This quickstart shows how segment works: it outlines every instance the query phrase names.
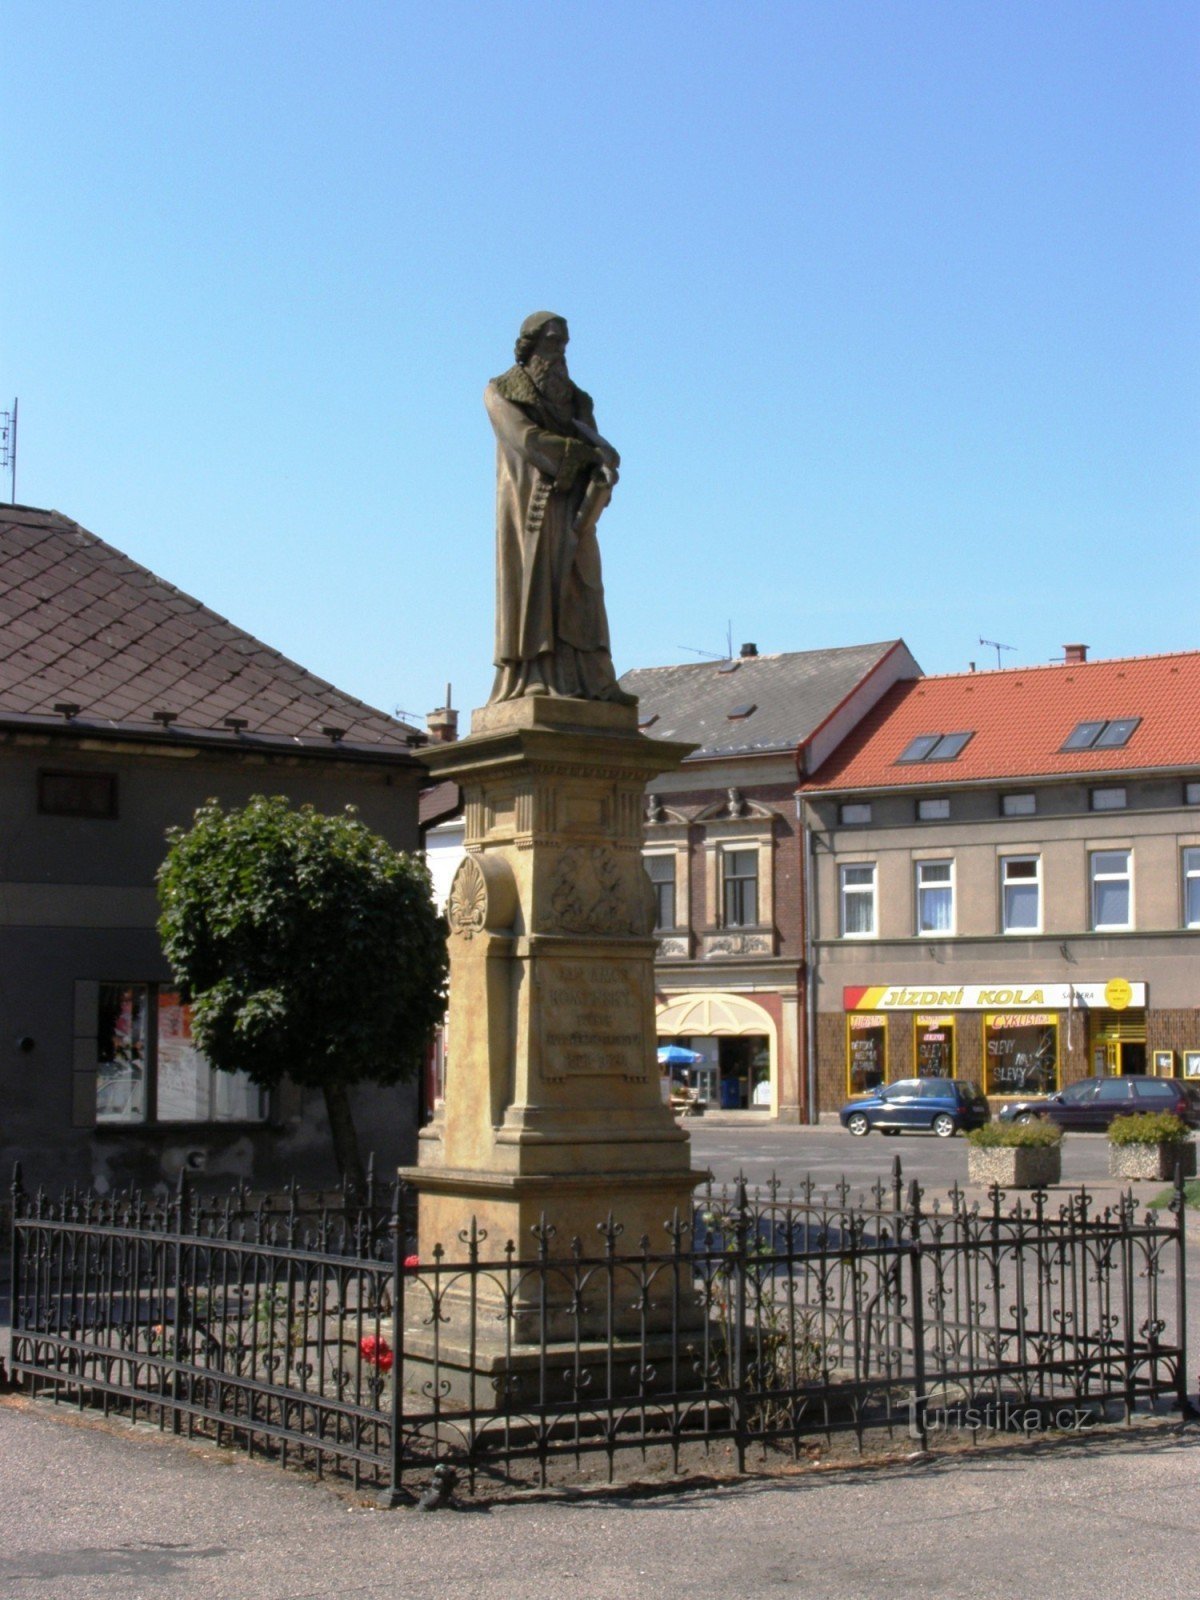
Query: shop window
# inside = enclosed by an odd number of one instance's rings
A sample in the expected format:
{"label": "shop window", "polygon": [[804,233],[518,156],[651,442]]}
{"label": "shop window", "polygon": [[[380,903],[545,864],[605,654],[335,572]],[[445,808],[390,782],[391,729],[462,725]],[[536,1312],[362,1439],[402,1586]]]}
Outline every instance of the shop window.
{"label": "shop window", "polygon": [[1021,856],[1001,858],[1003,932],[1008,933],[1039,932],[1041,927],[1041,903],[1040,856]]}
{"label": "shop window", "polygon": [[1093,788],[1090,792],[1090,810],[1097,812],[1101,811],[1124,810],[1127,805],[1127,792],[1125,786],[1106,786]]}
{"label": "shop window", "polygon": [[724,927],[754,927],[758,921],[758,849],[753,849],[723,850],[722,860]]}
{"label": "shop window", "polygon": [[214,1070],[192,1042],[190,1007],[182,1003],[177,992],[150,983],[101,983],[99,990],[96,1120],[98,1124],[123,1124],[263,1121],[267,1112],[267,1096],[242,1073],[230,1074]]}
{"label": "shop window", "polygon": [[954,890],[952,861],[921,861],[916,865],[917,891],[917,932],[922,935],[950,934],[954,930]]}
{"label": "shop window", "polygon": [[873,936],[876,931],[876,868],[874,863],[842,864],[839,869],[840,891],[840,914],[841,934],[845,937],[858,937]]}
{"label": "shop window", "polygon": [[883,1083],[887,1074],[887,1016],[880,1014],[852,1014],[847,1015],[847,1095],[852,1096],[865,1093]]}
{"label": "shop window", "polygon": [[914,1057],[918,1077],[950,1079],[956,1077],[955,1018],[951,1015],[917,1015],[914,1019]]}
{"label": "shop window", "polygon": [[1091,902],[1091,922],[1093,931],[1127,930],[1132,928],[1131,850],[1106,850],[1091,852],[1089,860]]}
{"label": "shop window", "polygon": [[948,797],[920,798],[917,803],[917,816],[919,821],[933,821],[948,820],[950,815],[950,803]]}
{"label": "shop window", "polygon": [[655,903],[655,928],[668,930],[676,928],[676,856],[672,853],[651,855],[644,858],[644,864],[654,889]]}
{"label": "shop window", "polygon": [[870,824],[872,817],[872,810],[870,802],[848,802],[839,806],[839,824],[844,825],[857,825]]}
{"label": "shop window", "polygon": [[986,1094],[1003,1095],[1050,1093],[1057,1088],[1059,1073],[1058,1048],[1058,1019],[1053,1014],[1008,1013],[984,1015],[984,1089]]}
{"label": "shop window", "polygon": [[37,804],[40,815],[106,820],[117,818],[117,779],[115,774],[81,771],[55,771],[45,770],[38,773]]}
{"label": "shop window", "polygon": [[1189,928],[1200,928],[1200,848],[1191,848],[1183,849],[1183,891],[1184,925]]}
{"label": "shop window", "polygon": [[1015,793],[1002,795],[1001,800],[1001,815],[1008,817],[1034,815],[1036,811],[1036,795],[1032,793]]}

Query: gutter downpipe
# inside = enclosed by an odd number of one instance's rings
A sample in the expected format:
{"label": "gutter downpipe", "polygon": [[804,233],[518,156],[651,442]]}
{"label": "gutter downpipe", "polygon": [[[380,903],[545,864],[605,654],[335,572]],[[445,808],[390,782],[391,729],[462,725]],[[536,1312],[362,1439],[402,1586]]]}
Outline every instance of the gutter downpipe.
{"label": "gutter downpipe", "polygon": [[[805,1056],[808,1121],[811,1126],[818,1123],[816,1043],[816,977],[813,961],[814,952],[813,919],[815,912],[815,899],[813,879],[815,850],[812,831],[806,819],[802,819],[801,832],[803,855],[804,917],[803,955],[805,967]],[[798,799],[798,805],[803,807],[803,801]]]}

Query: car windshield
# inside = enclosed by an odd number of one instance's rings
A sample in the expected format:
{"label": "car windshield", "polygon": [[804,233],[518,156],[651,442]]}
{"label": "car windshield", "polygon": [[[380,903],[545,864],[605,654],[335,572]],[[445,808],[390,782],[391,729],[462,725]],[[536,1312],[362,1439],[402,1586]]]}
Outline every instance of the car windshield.
{"label": "car windshield", "polygon": [[1093,1080],[1085,1080],[1070,1086],[1062,1091],[1061,1098],[1064,1102],[1075,1104],[1084,1102],[1091,1099],[1096,1093],[1098,1086],[1097,1082]]}

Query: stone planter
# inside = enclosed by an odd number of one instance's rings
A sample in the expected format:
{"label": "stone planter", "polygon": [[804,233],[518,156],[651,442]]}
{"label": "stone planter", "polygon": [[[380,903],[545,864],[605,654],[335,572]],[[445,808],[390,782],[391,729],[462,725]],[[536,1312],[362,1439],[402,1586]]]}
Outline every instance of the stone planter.
{"label": "stone planter", "polygon": [[1039,1188],[1061,1182],[1061,1144],[1043,1146],[979,1147],[968,1145],[968,1183],[989,1188],[996,1183],[1005,1188]]}
{"label": "stone planter", "polygon": [[1197,1170],[1196,1143],[1190,1139],[1181,1145],[1177,1143],[1109,1145],[1110,1176],[1125,1180],[1147,1180],[1166,1182],[1173,1180],[1177,1158],[1182,1154],[1184,1177],[1194,1177]]}

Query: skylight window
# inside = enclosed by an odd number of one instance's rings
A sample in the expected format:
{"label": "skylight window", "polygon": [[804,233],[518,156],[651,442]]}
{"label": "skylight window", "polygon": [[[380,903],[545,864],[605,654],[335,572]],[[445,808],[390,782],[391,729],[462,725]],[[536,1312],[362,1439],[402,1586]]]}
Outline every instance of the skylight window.
{"label": "skylight window", "polygon": [[1061,747],[1064,752],[1096,748],[1114,749],[1122,747],[1127,743],[1142,719],[1138,716],[1104,721],[1097,720],[1081,722],[1075,728]]}
{"label": "skylight window", "polygon": [[740,660],[734,659],[723,663],[716,669],[719,675],[731,674],[739,669],[740,665]]}
{"label": "skylight window", "polygon": [[728,720],[739,720],[747,718],[757,709],[756,703],[748,703],[740,704],[731,709],[727,714]]}
{"label": "skylight window", "polygon": [[899,763],[924,763],[946,761],[956,759],[973,735],[973,730],[943,734],[926,734],[917,736],[912,740],[898,759]]}

